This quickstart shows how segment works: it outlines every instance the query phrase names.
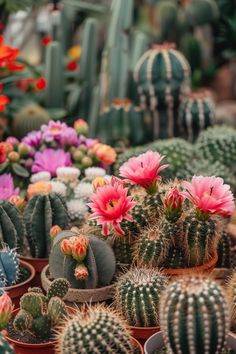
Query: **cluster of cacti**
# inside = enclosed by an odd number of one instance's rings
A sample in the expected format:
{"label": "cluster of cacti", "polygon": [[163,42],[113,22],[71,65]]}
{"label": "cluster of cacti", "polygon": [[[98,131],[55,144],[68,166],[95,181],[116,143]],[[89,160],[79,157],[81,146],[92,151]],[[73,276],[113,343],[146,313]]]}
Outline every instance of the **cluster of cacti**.
{"label": "cluster of cacti", "polygon": [[13,322],[14,328],[18,331],[23,334],[28,332],[39,338],[50,338],[54,330],[67,316],[66,306],[63,300],[70,287],[69,281],[60,278],[53,281],[50,286],[46,295],[45,296],[41,288],[31,288],[20,298],[20,310],[16,315]]}
{"label": "cluster of cacti", "polygon": [[58,353],[63,354],[74,354],[85,353],[89,354],[100,353],[127,354],[132,353],[136,353],[136,349],[126,325],[120,317],[112,310],[101,305],[97,305],[96,307],[84,307],[70,319],[66,322],[58,336]]}
{"label": "cluster of cacti", "polygon": [[4,335],[0,335],[0,350],[1,354],[15,354],[15,352],[13,348],[3,336]]}
{"label": "cluster of cacti", "polygon": [[3,245],[0,249],[0,288],[15,285],[18,279],[20,274],[20,270],[19,265],[20,263],[19,258],[15,250],[10,249],[7,245]]}
{"label": "cluster of cacti", "polygon": [[0,201],[0,249],[3,244],[7,244],[11,249],[18,249],[18,250],[22,249],[23,241],[23,232],[24,234],[22,219],[19,210],[11,203],[7,201]]}
{"label": "cluster of cacti", "polygon": [[55,237],[49,259],[49,266],[51,275],[55,279],[59,277],[67,278],[73,288],[83,288],[90,289],[105,286],[110,284],[114,276],[116,268],[116,262],[114,254],[110,246],[105,241],[93,236],[87,236],[80,234],[80,232],[77,228],[73,228],[69,231],[64,231],[60,233]]}
{"label": "cluster of cacti", "polygon": [[176,353],[221,353],[226,345],[226,341],[229,328],[229,311],[224,292],[216,282],[206,278],[193,277],[181,278],[172,282],[163,293],[160,304],[160,310],[159,314],[160,320],[160,326],[162,331],[167,352]]}
{"label": "cluster of cacti", "polygon": [[26,237],[28,241],[32,257],[41,258],[48,258],[51,248],[51,244],[52,242],[50,234],[50,230],[52,226],[57,225],[62,229],[68,227],[69,223],[69,218],[67,208],[64,199],[59,195],[52,193],[47,195],[37,195],[31,198],[28,202],[26,206],[24,211],[23,218],[25,225],[26,233]]}
{"label": "cluster of cacti", "polygon": [[115,290],[115,306],[117,309],[126,319],[129,325],[139,327],[149,327],[158,326],[159,322],[159,313],[158,315],[159,302],[161,294],[165,289],[167,284],[167,278],[157,270],[150,268],[133,268],[118,278]]}
{"label": "cluster of cacti", "polygon": [[200,132],[208,127],[213,125],[214,122],[215,110],[213,101],[208,92],[203,92],[201,93],[192,93],[185,98],[183,100],[180,105],[179,110],[179,122],[180,132],[182,136],[186,139],[191,142],[195,142]]}

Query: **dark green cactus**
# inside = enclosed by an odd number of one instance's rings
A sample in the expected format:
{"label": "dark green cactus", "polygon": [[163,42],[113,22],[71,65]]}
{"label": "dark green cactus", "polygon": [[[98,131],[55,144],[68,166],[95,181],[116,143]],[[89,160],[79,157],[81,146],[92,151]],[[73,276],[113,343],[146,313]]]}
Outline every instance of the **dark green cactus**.
{"label": "dark green cactus", "polygon": [[163,333],[164,340],[167,351],[175,354],[180,353],[187,353],[191,354],[196,353],[221,353],[225,347],[229,328],[229,311],[224,292],[217,283],[207,278],[195,277],[187,277],[173,281],[163,293],[160,304],[160,326]]}
{"label": "dark green cactus", "polygon": [[0,288],[15,285],[20,275],[20,270],[19,265],[20,263],[19,258],[15,250],[10,249],[6,244],[0,251]]}
{"label": "dark green cactus", "polygon": [[51,241],[50,230],[52,226],[57,225],[61,228],[67,228],[69,224],[69,219],[66,205],[63,198],[59,195],[52,193],[48,195],[38,195],[31,198],[25,208],[23,217],[26,229],[26,236],[29,244],[32,257],[43,258],[47,258],[49,255],[51,247]]}
{"label": "dark green cactus", "polygon": [[[111,283],[115,273],[116,263],[114,254],[110,246],[104,241],[93,236],[87,237],[80,235],[78,230],[74,229],[70,231],[64,231],[55,237],[54,242],[49,259],[49,266],[51,275],[55,279],[59,277],[66,278],[70,283],[72,288],[95,288],[105,286]],[[74,252],[71,251],[74,246]]]}
{"label": "dark green cactus", "polygon": [[231,314],[233,322],[234,327],[235,327],[236,315],[236,275],[235,271],[234,271],[228,283],[228,287],[227,287],[230,304],[231,310]]}
{"label": "dark green cactus", "polygon": [[207,92],[200,93],[192,93],[181,102],[179,109],[179,122],[181,135],[186,139],[191,142],[195,142],[200,132],[208,127],[213,125],[215,116],[215,109],[213,101]]}
{"label": "dark green cactus", "polygon": [[114,251],[117,263],[125,264],[128,265],[132,264],[133,260],[133,249],[135,240],[130,236],[129,235],[125,235],[127,236],[120,238],[122,237],[116,238],[118,237],[115,238],[112,246]]}
{"label": "dark green cactus", "polygon": [[218,6],[216,1],[212,0],[192,0],[190,1],[186,1],[185,10],[186,14],[186,18],[188,22],[191,26],[199,26],[207,24],[216,20],[219,16],[219,11]]}
{"label": "dark green cactus", "polygon": [[16,248],[20,250],[22,248],[23,244],[23,232],[24,234],[22,219],[19,210],[13,205],[10,202],[6,201],[0,201],[0,246],[4,243],[6,243],[11,249]]}
{"label": "dark green cactus", "polygon": [[153,269],[139,268],[133,268],[118,278],[115,290],[115,306],[127,321],[129,325],[139,327],[149,327],[158,326],[159,322],[159,316],[158,312],[159,306],[159,301],[161,294],[165,289],[167,284],[167,278],[157,270]]}
{"label": "dark green cactus", "polygon": [[69,281],[67,279],[61,278],[57,278],[51,283],[47,292],[47,296],[49,300],[50,299],[54,297],[58,297],[62,299],[65,297],[69,289],[70,285]]}
{"label": "dark green cactus", "polygon": [[218,245],[217,253],[218,255],[218,260],[216,266],[216,267],[221,268],[231,268],[231,261],[232,253],[231,249],[232,245],[231,238],[227,231],[223,231],[221,234]]}
{"label": "dark green cactus", "polygon": [[0,335],[0,353],[3,354],[15,354],[15,352],[13,348],[3,336],[4,335]]}

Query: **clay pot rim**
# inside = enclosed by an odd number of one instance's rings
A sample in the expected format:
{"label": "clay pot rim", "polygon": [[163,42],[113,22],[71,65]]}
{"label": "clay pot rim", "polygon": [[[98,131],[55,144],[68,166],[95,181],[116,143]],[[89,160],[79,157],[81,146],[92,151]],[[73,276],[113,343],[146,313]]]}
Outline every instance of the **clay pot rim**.
{"label": "clay pot rim", "polygon": [[160,330],[160,326],[146,327],[142,327],[130,326],[128,327],[132,330],[141,330],[139,331],[144,330],[148,330],[146,331],[151,330],[156,330],[158,332]]}
{"label": "clay pot rim", "polygon": [[137,338],[136,340],[133,336],[131,336],[132,340],[139,349],[141,353],[142,354],[144,354],[144,351],[142,345],[138,342]]}
{"label": "clay pot rim", "polygon": [[8,292],[9,291],[13,289],[16,289],[21,287],[31,282],[34,278],[36,274],[36,272],[33,266],[29,263],[21,259],[20,262],[20,266],[24,266],[22,267],[29,269],[31,273],[29,277],[24,281],[18,284],[12,285],[13,286],[4,287],[4,291]]}

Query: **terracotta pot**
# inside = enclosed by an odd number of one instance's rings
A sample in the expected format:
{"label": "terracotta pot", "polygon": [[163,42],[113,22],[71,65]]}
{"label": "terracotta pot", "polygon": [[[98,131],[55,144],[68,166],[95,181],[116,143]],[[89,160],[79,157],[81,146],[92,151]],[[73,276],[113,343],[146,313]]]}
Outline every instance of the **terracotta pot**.
{"label": "terracotta pot", "polygon": [[131,332],[133,337],[138,340],[141,345],[145,345],[144,344],[148,338],[159,331],[160,331],[160,328],[158,327],[138,327],[130,326]]}
{"label": "terracotta pot", "polygon": [[144,354],[144,351],[142,346],[133,336],[132,339],[136,347],[139,348],[140,352],[140,354]]}
{"label": "terracotta pot", "polygon": [[28,279],[25,280],[25,281],[18,284],[12,286],[6,287],[4,289],[8,294],[11,298],[14,305],[17,307],[19,306],[19,302],[22,295],[26,292],[27,292],[28,288],[31,286],[36,273],[34,267],[30,264],[29,263],[22,260],[20,262],[20,266],[25,268],[29,270],[30,271],[30,275]]}
{"label": "terracotta pot", "polygon": [[37,286],[41,287],[41,273],[43,269],[48,263],[48,258],[38,258],[24,257],[20,257],[22,260],[27,262],[33,266],[36,272],[36,275],[32,284],[33,286]]}
{"label": "terracotta pot", "polygon": [[204,274],[208,274],[212,272],[215,267],[216,264],[218,259],[217,251],[215,251],[215,253],[212,259],[207,263],[203,265],[190,268],[163,268],[163,272],[167,275],[172,276],[181,276],[186,275],[203,273]]}

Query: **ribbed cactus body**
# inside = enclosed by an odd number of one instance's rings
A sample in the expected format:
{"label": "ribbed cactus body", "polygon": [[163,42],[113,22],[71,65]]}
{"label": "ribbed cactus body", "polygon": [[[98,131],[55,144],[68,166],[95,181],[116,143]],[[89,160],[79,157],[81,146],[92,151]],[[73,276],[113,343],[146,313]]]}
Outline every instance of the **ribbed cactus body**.
{"label": "ribbed cactus body", "polygon": [[231,248],[232,244],[230,235],[225,231],[224,230],[221,234],[218,245],[217,252],[218,256],[218,260],[216,266],[216,267],[223,268],[229,268],[231,267],[231,263],[232,253]]}
{"label": "ribbed cactus body", "polygon": [[186,1],[185,11],[186,13],[186,18],[188,22],[191,26],[200,26],[211,23],[217,19],[219,15],[219,11],[217,3],[213,0],[193,0],[189,1]]}
{"label": "ribbed cactus body", "polygon": [[115,291],[115,305],[118,310],[124,317],[131,326],[142,327],[150,327],[157,326],[159,321],[159,316],[158,312],[159,308],[159,302],[161,294],[164,290],[167,284],[167,278],[158,271],[153,269],[139,268],[134,268],[121,276],[118,280]]}
{"label": "ribbed cactus body", "polygon": [[30,248],[31,256],[39,258],[44,258],[48,257],[51,247],[51,243],[50,230],[52,226],[57,225],[62,229],[67,228],[69,223],[69,219],[67,209],[63,198],[59,195],[53,193],[48,195],[41,195],[35,196],[31,199],[29,201],[24,211],[23,219],[25,223],[26,229],[26,235]]}
{"label": "ribbed cactus body", "polygon": [[[80,263],[71,256],[64,255],[61,250],[61,242],[74,236],[78,236],[77,232],[69,231],[64,231],[55,237],[49,260],[49,265],[51,274],[54,279],[59,278],[66,278],[70,283],[72,288],[94,288],[108,285],[112,280],[115,273],[116,263],[114,254],[110,246],[104,241],[93,236],[89,237],[89,243],[85,259]],[[75,276],[75,270],[78,264],[80,264],[86,267],[88,271],[88,277],[83,280],[77,280]]]}
{"label": "ribbed cactus body", "polygon": [[20,273],[19,266],[19,258],[15,250],[12,250],[6,246],[4,246],[0,251],[0,288],[15,285],[18,279]]}
{"label": "ribbed cactus body", "polygon": [[215,109],[213,101],[208,94],[200,93],[193,93],[185,98],[182,102],[179,108],[179,122],[181,135],[185,138],[191,142],[195,142],[200,132],[213,125],[215,113]]}
{"label": "ribbed cactus body", "polygon": [[84,353],[88,354],[101,353],[106,354],[110,353],[115,354],[129,354],[135,352],[131,338],[126,326],[120,318],[110,310],[100,305],[94,308],[83,309],[71,319],[68,320],[58,338],[59,342],[58,347],[58,353],[63,354],[77,354]]}
{"label": "ribbed cactus body", "polygon": [[0,335],[0,350],[1,354],[15,354],[15,353],[12,347],[8,342],[3,336],[4,335]]}
{"label": "ribbed cactus body", "polygon": [[160,325],[163,332],[164,340],[168,352],[176,354],[186,354],[207,353],[212,354],[221,353],[225,346],[229,327],[229,316],[228,307],[223,290],[215,282],[208,279],[203,279],[199,277],[182,278],[170,284],[163,294],[160,306]]}
{"label": "ribbed cactus body", "polygon": [[126,236],[123,238],[115,238],[113,245],[113,249],[115,254],[116,260],[118,263],[125,264],[132,264],[133,260],[133,254],[134,240],[132,237]]}
{"label": "ribbed cactus body", "polygon": [[23,244],[23,232],[24,234],[22,219],[20,213],[16,207],[10,203],[6,201],[0,201],[0,246],[5,243],[12,249],[14,248],[21,249]]}
{"label": "ribbed cactus body", "polygon": [[234,271],[229,281],[228,286],[228,292],[230,303],[231,308],[232,318],[234,322],[234,326],[235,326],[236,314],[236,274]]}

